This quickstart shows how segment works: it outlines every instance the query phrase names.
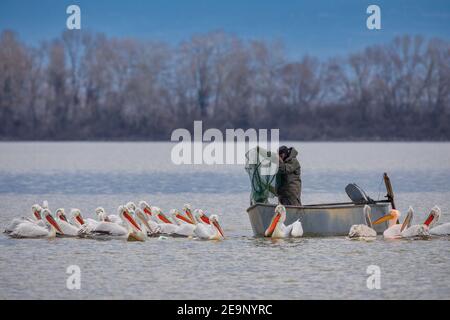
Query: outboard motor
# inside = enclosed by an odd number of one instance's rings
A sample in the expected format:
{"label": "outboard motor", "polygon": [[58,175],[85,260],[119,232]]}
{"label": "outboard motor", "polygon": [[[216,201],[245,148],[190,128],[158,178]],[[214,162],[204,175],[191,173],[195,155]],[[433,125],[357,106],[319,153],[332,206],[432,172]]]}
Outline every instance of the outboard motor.
{"label": "outboard motor", "polygon": [[372,204],[376,202],[368,196],[363,189],[356,184],[355,183],[351,183],[346,186],[345,190],[350,199],[355,203],[360,204]]}

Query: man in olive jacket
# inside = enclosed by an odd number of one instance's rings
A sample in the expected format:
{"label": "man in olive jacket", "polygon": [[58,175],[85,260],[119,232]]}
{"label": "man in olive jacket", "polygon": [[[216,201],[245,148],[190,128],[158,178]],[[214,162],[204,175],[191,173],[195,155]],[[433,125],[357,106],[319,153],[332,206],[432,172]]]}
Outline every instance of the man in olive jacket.
{"label": "man in olive jacket", "polygon": [[293,205],[297,206],[301,205],[301,177],[300,179],[301,169],[300,164],[296,157],[297,157],[298,153],[294,147],[288,148],[282,145],[279,149],[279,165],[276,183],[276,191],[280,203],[284,205]]}

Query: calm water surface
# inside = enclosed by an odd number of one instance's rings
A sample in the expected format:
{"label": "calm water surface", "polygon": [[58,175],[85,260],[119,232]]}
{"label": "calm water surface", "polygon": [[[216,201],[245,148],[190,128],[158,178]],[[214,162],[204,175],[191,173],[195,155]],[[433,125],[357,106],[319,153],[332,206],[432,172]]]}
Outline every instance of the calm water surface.
{"label": "calm water surface", "polygon": [[[0,225],[2,229],[14,217],[29,216],[31,204],[48,199],[51,209],[80,207],[85,216],[92,216],[96,206],[104,206],[108,212],[115,213],[117,206],[131,200],[136,201],[143,199],[166,210],[181,206],[186,202],[218,214],[227,237],[226,241],[216,242],[170,238],[166,240],[150,239],[144,243],[128,243],[117,240],[99,241],[82,239],[18,240],[0,234],[0,299],[88,298],[175,299],[309,299],[317,298],[362,299],[398,298],[403,299],[450,299],[450,260],[449,239],[385,241],[381,237],[371,242],[350,241],[344,237],[324,238],[306,238],[276,241],[254,238],[246,213],[249,201],[249,181],[242,166],[174,166],[170,160],[171,143],[0,143]],[[450,222],[450,143],[293,143],[299,149],[303,173],[303,202],[308,203],[347,201],[344,188],[347,183],[356,182],[374,198],[383,197],[382,173],[388,170],[395,189],[398,207],[404,212],[410,204],[416,211],[415,222],[421,221],[432,206],[438,204],[443,211],[442,222]],[[66,267],[77,264],[81,269],[81,290],[66,289]],[[378,265],[381,269],[381,290],[369,290],[366,285],[368,265]]]}

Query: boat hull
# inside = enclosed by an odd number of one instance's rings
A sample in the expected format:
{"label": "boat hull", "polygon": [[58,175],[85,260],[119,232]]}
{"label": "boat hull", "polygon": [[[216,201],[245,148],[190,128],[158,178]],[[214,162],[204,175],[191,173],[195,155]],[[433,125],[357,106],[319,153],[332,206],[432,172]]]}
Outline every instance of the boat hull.
{"label": "boat hull", "polygon": [[[365,224],[365,220],[363,211],[364,205],[352,204],[332,205],[289,206],[286,206],[286,219],[285,224],[288,225],[299,219],[303,226],[304,236],[318,236],[322,237],[327,236],[344,236],[348,235],[351,226],[357,224]],[[274,214],[275,205],[267,204],[255,204],[247,209],[254,235],[257,236],[264,236],[264,232],[268,227]],[[389,212],[389,203],[378,203],[376,204],[370,204],[372,222]],[[383,223],[373,227],[378,233],[382,233],[387,227],[387,223]]]}

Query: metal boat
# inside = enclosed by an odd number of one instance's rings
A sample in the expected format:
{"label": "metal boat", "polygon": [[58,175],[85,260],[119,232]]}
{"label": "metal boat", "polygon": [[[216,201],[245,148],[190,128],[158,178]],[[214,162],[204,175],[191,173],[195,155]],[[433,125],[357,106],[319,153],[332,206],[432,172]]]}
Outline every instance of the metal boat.
{"label": "metal boat", "polygon": [[[322,204],[298,206],[286,206],[286,225],[290,224],[299,219],[302,224],[304,235],[312,237],[317,236],[323,237],[326,236],[344,236],[348,235],[351,226],[357,224],[365,224],[365,220],[363,210],[365,204],[345,203],[335,203],[331,204]],[[257,236],[264,236],[264,232],[268,227],[274,215],[275,204],[264,204],[256,203],[247,209],[254,235]],[[379,201],[377,202],[368,204],[371,208],[371,217],[373,221],[381,217],[389,212],[390,201]],[[387,228],[387,223],[383,223],[372,227],[380,234]]]}

